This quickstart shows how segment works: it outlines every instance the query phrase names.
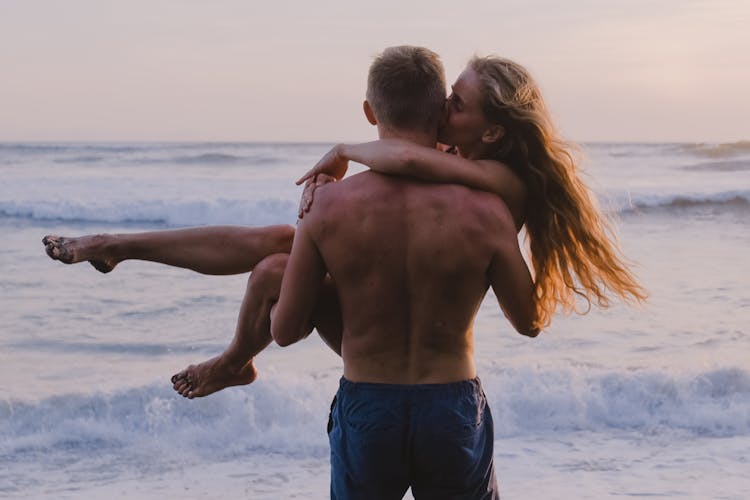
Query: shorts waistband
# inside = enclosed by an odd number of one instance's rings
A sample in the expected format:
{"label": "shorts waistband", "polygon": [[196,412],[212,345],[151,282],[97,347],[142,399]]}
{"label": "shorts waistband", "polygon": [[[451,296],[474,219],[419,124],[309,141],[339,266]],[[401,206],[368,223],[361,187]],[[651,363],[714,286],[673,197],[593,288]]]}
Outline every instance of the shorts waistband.
{"label": "shorts waistband", "polygon": [[348,380],[342,376],[340,380],[339,390],[346,392],[356,391],[373,392],[404,393],[417,393],[434,392],[462,394],[472,394],[479,390],[483,390],[479,377],[461,381],[445,383],[415,384],[394,384],[363,382],[353,382]]}

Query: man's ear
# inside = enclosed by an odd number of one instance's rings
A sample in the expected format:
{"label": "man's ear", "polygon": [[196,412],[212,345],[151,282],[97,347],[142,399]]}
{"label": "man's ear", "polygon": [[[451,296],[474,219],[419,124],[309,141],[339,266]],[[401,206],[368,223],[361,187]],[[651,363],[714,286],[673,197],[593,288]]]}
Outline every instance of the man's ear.
{"label": "man's ear", "polygon": [[489,144],[494,143],[500,140],[505,134],[505,129],[500,125],[492,125],[491,127],[487,128],[482,136],[482,142]]}
{"label": "man's ear", "polygon": [[377,125],[377,120],[374,112],[371,107],[371,106],[367,100],[366,99],[363,103],[363,109],[366,117],[369,123],[373,125]]}

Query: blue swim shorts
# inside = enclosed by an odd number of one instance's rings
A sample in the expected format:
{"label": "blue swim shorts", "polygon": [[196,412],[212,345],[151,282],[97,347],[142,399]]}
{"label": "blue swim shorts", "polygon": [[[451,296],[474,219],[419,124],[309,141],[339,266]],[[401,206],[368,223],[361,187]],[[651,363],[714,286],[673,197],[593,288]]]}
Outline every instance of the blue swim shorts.
{"label": "blue swim shorts", "polygon": [[489,407],[479,379],[443,384],[399,385],[368,383],[354,383],[342,378],[331,408],[329,435],[331,450],[331,498],[339,500],[370,499],[384,500],[401,499],[410,486],[415,499],[464,499],[471,500],[500,499],[493,463],[493,425]]}

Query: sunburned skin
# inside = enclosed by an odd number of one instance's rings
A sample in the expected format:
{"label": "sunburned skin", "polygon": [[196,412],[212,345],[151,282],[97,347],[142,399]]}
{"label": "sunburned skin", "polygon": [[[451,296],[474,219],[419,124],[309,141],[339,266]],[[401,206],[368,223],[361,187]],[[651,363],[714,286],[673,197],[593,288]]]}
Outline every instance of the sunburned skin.
{"label": "sunburned skin", "polygon": [[114,269],[118,262],[112,258],[107,258],[105,249],[106,243],[106,237],[102,235],[83,236],[78,238],[62,237],[55,235],[46,235],[42,241],[45,246],[45,250],[48,256],[54,260],[67,264],[72,264],[87,261],[96,269],[102,273],[109,273]]}

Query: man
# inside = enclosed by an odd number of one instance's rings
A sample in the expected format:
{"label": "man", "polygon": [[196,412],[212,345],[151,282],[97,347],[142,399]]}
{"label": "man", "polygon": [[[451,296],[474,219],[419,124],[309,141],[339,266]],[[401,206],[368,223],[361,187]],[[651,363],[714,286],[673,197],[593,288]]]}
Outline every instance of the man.
{"label": "man", "polygon": [[[493,443],[492,418],[473,361],[472,320],[490,284],[506,314],[519,332],[535,336],[532,279],[518,247],[514,222],[506,206],[496,196],[453,185],[434,185],[366,172],[317,189],[312,209],[298,225],[279,299],[271,314],[271,330],[275,341],[284,347],[305,337],[311,329],[310,319],[327,272],[336,284],[343,323],[342,354],[345,371],[332,408],[330,433],[332,478],[331,498],[401,498],[410,486],[415,498],[498,498],[492,457]],[[394,47],[381,54],[370,67],[365,112],[370,122],[377,125],[380,138],[396,137],[434,148],[445,91],[443,68],[437,56],[426,48]]]}

